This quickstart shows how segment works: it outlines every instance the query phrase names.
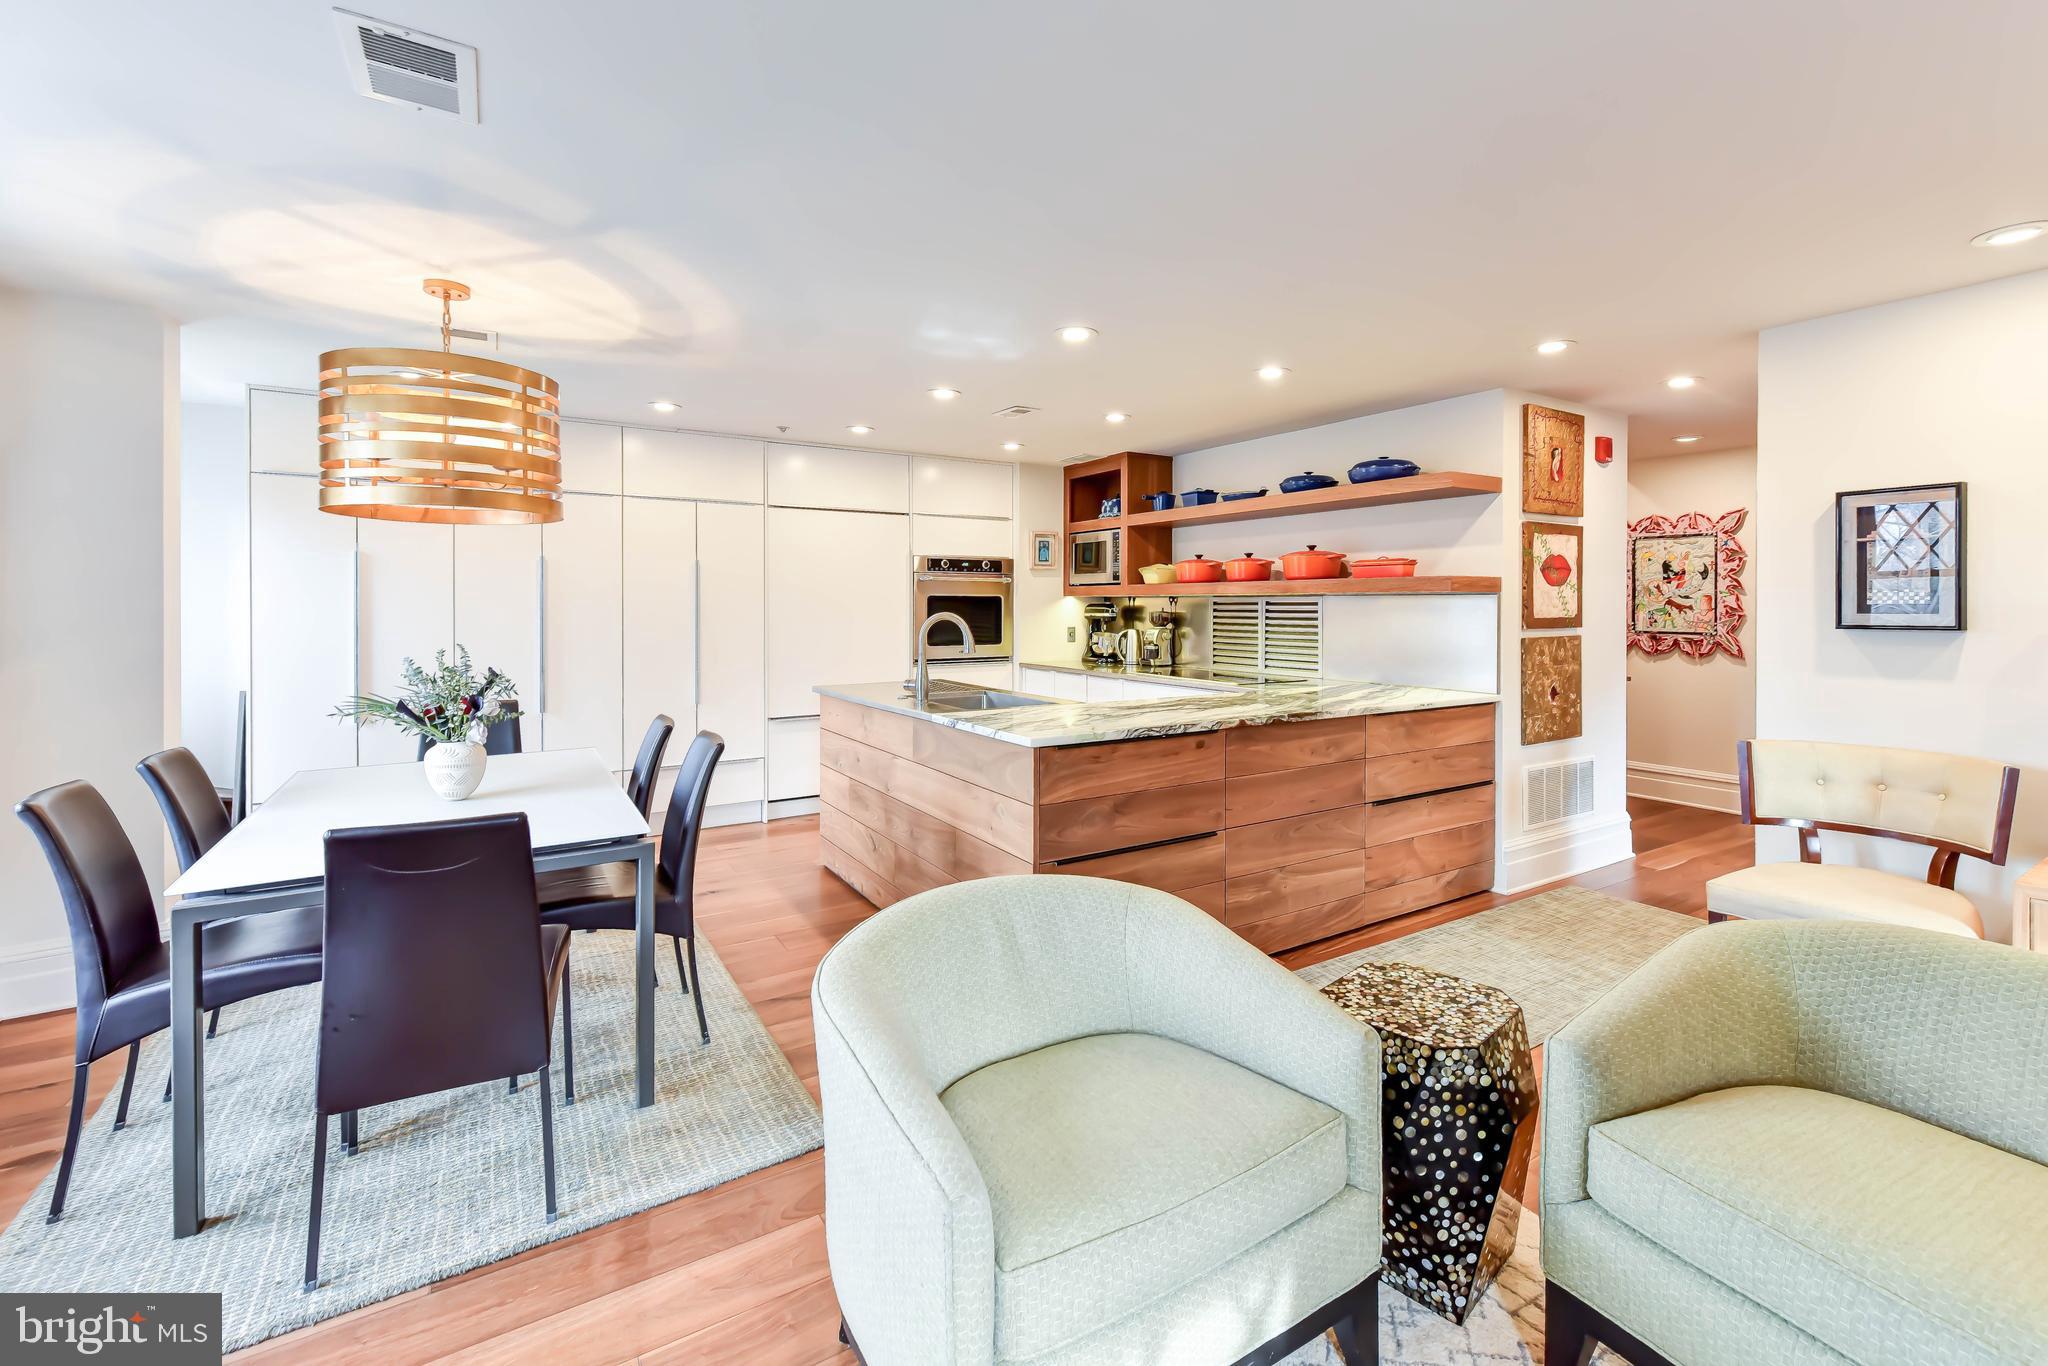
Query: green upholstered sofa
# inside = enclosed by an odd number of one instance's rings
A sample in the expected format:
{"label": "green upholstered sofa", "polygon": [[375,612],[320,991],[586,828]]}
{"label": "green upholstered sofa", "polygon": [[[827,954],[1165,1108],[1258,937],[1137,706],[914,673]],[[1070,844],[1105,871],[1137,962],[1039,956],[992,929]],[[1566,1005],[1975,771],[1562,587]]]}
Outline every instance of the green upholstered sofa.
{"label": "green upholstered sofa", "polygon": [[1094,878],[1023,875],[950,884],[898,902],[848,933],[821,962],[812,990],[824,1115],[827,1249],[847,1338],[870,1366],[962,1366],[1271,1361],[1334,1326],[1352,1366],[1375,1361],[1381,1201],[1377,1036],[1207,915],[1165,892]]}
{"label": "green upholstered sofa", "polygon": [[1581,1363],[1595,1338],[1642,1366],[1664,1359],[1685,1366],[2048,1362],[2048,958],[1978,941],[1895,926],[1818,922],[1732,922],[1697,931],[1665,949],[1549,1041],[1544,1064],[1541,1199],[1550,1363]]}

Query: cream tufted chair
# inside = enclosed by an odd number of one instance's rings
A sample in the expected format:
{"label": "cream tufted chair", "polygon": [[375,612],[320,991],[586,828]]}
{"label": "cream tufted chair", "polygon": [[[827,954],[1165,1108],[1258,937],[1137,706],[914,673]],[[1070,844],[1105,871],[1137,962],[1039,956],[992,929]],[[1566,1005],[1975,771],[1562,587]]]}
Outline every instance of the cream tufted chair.
{"label": "cream tufted chair", "polygon": [[[1756,865],[1715,879],[1707,884],[1709,919],[1839,919],[1881,922],[1982,938],[1982,919],[1974,903],[1954,889],[1958,861],[1964,853],[2000,865],[2006,861],[2019,775],[2016,768],[1988,760],[1922,751],[1815,742],[1753,740],[1737,744],[1743,819],[1748,824],[1790,826],[1799,831],[1801,862]],[[1878,836],[1929,846],[1932,850],[1925,881],[1870,868],[1821,864],[1819,833],[1822,829]]]}
{"label": "cream tufted chair", "polygon": [[827,1249],[847,1339],[869,1366],[1211,1366],[1245,1359],[1272,1362],[1334,1326],[1349,1366],[1375,1362],[1382,1183],[1378,1036],[1208,915],[1166,892],[1102,879],[1036,874],[942,885],[897,903],[850,931],[822,960],[812,988],[824,1116]]}

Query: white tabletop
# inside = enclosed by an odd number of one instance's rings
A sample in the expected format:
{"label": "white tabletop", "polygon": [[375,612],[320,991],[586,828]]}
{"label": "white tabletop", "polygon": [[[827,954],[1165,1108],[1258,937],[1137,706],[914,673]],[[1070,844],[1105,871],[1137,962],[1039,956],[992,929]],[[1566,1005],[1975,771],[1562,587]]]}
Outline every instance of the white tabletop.
{"label": "white tabletop", "polygon": [[645,837],[649,826],[594,748],[489,756],[483,782],[469,799],[452,803],[434,795],[419,763],[300,771],[166,889],[172,895],[193,895],[320,879],[324,872],[323,836],[332,829],[448,820],[517,812],[527,814],[535,850]]}

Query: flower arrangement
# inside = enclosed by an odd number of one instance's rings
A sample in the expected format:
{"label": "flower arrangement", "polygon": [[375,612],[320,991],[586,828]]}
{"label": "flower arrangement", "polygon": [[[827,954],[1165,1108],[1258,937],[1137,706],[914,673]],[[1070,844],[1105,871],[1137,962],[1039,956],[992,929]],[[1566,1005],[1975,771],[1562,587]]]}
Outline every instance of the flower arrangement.
{"label": "flower arrangement", "polygon": [[467,648],[457,644],[453,663],[444,649],[436,652],[431,672],[408,657],[403,662],[401,695],[395,699],[371,693],[347,698],[335,708],[334,715],[361,725],[378,721],[438,743],[484,743],[491,723],[516,710],[515,685],[495,668],[487,668],[479,679]]}

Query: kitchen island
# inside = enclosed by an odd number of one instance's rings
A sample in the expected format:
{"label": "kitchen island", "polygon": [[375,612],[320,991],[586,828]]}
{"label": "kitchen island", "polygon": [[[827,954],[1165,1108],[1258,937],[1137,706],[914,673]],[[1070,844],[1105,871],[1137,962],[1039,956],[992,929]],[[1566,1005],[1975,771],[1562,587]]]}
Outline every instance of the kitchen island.
{"label": "kitchen island", "polygon": [[1488,694],[1324,679],[1102,703],[978,695],[980,690],[936,687],[920,708],[898,683],[821,686],[821,830],[825,866],[879,907],[945,882],[1006,874],[1055,873],[1098,876],[1171,890],[1270,953],[1488,888],[1494,875],[1494,697]]}

